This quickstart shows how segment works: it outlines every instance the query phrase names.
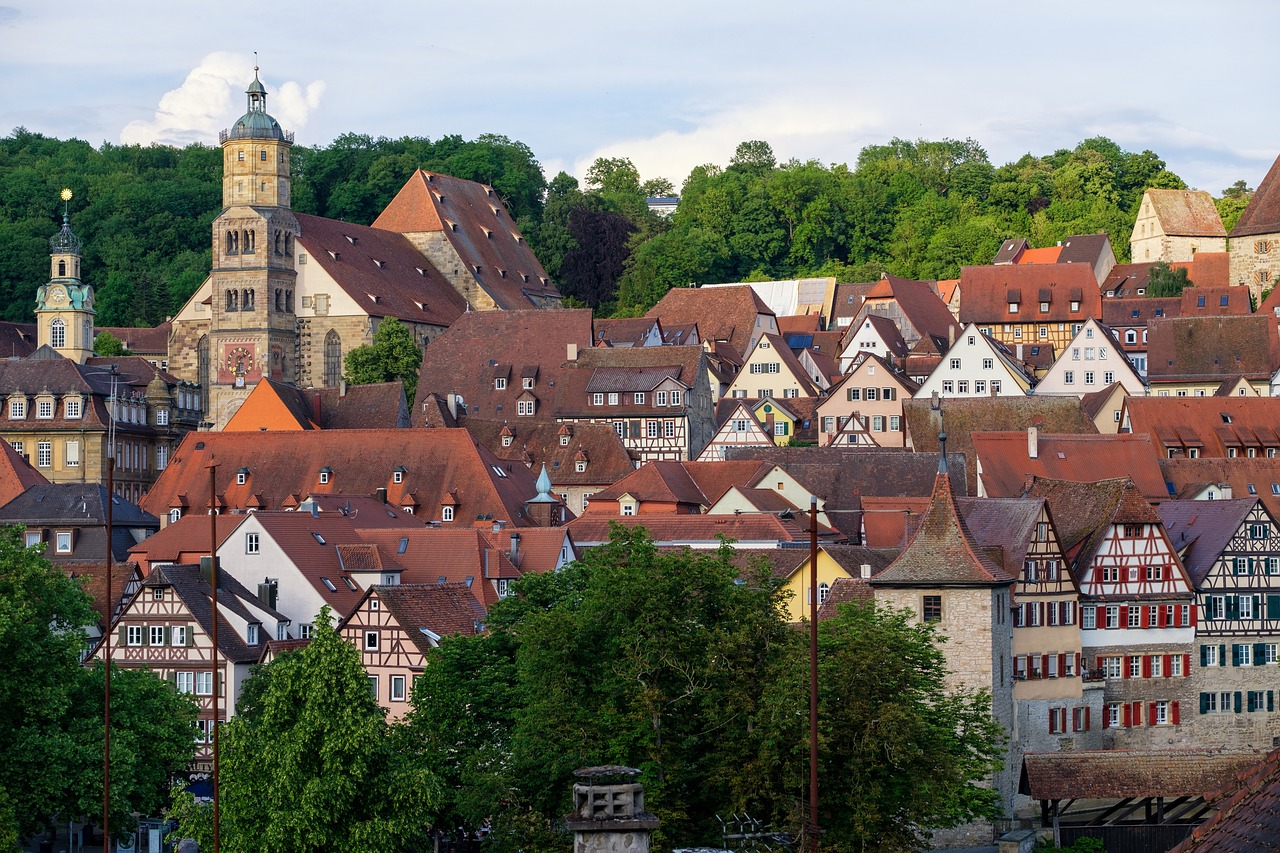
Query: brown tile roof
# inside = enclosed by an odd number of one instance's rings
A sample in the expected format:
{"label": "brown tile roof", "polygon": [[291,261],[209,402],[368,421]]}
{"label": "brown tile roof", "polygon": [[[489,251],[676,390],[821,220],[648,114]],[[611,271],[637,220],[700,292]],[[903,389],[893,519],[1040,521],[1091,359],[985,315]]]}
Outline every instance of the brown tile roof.
{"label": "brown tile roof", "polygon": [[[143,508],[158,515],[167,513],[184,495],[194,506],[205,507],[209,491],[207,465],[217,460],[217,494],[231,511],[248,509],[250,499],[257,496],[265,509],[281,509],[290,495],[327,494],[373,495],[379,488],[387,488],[389,503],[404,507],[413,497],[425,518],[439,518],[442,500],[450,494],[457,502],[456,526],[467,526],[481,514],[522,526],[530,524],[522,504],[536,495],[535,475],[522,465],[502,461],[480,445],[464,430],[435,430],[343,430],[261,433],[250,443],[237,433],[188,433],[169,464],[143,501]],[[243,467],[250,470],[246,485],[236,485],[236,472]],[[397,465],[406,468],[402,483],[393,483],[393,470]],[[323,468],[332,471],[328,484],[318,482]]]}
{"label": "brown tile roof", "polygon": [[1001,565],[992,560],[970,532],[956,505],[948,474],[944,466],[937,475],[930,503],[916,532],[898,557],[887,567],[870,580],[871,586],[942,586],[999,585],[1012,583],[1015,577]]}
{"label": "brown tile roof", "polygon": [[0,321],[0,358],[21,357],[27,357],[35,352],[37,345],[37,330],[35,324]]}
{"label": "brown tile roof", "polygon": [[1233,778],[1226,779],[1217,789],[1207,792],[1206,799],[1216,807],[1216,812],[1208,821],[1194,828],[1186,839],[1172,849],[1169,853],[1259,853],[1276,850],[1280,831],[1280,750],[1274,750],[1263,759],[1236,771]]}
{"label": "brown tile roof", "polygon": [[325,429],[383,429],[406,428],[410,425],[403,384],[397,381],[321,389],[310,392],[320,399],[321,427]]}
{"label": "brown tile roof", "polygon": [[459,426],[457,419],[449,409],[449,405],[445,398],[433,392],[427,392],[418,399],[418,407],[411,418],[418,426],[428,428],[455,428]]}
{"label": "brown tile roof", "polygon": [[1229,252],[1197,252],[1190,262],[1175,262],[1170,265],[1173,269],[1187,269],[1190,282],[1200,287],[1230,287],[1229,264]]}
{"label": "brown tile roof", "polygon": [[60,570],[78,582],[83,590],[91,596],[94,610],[97,614],[99,627],[109,625],[114,619],[116,612],[125,602],[125,592],[130,582],[143,580],[143,575],[137,563],[129,562],[113,562],[111,568],[111,601],[109,606],[107,596],[107,568],[105,562],[75,561],[56,564]]}
{"label": "brown tile roof", "polygon": [[1102,293],[1112,292],[1117,297],[1126,295],[1134,297],[1139,289],[1145,290],[1149,282],[1150,271],[1155,262],[1143,262],[1139,263],[1116,264],[1108,274],[1101,286]]}
{"label": "brown tile roof", "polygon": [[1148,189],[1146,193],[1165,234],[1172,236],[1192,236],[1225,237],[1226,232],[1212,196],[1207,192],[1198,190]]}
{"label": "brown tile roof", "polygon": [[[908,453],[901,450],[857,449],[833,447],[775,447],[730,448],[726,453],[729,460],[764,460],[780,466],[807,490],[821,498],[826,508],[835,511],[831,517],[832,524],[855,543],[860,537],[861,513],[849,510],[859,510],[864,496],[927,496],[931,494],[937,469],[937,454]],[[957,487],[963,490],[965,480],[963,455],[948,453],[948,464],[955,475]]]}
{"label": "brown tile roof", "polygon": [[1258,498],[1235,500],[1165,500],[1157,505],[1156,510],[1175,549],[1179,552],[1194,586],[1198,589],[1222,552],[1241,528],[1250,513],[1258,504]]}
{"label": "brown tile roof", "polygon": [[[563,424],[522,419],[508,422],[469,417],[464,423],[466,430],[498,458],[520,461],[537,474],[545,463],[553,485],[613,483],[635,470],[635,464],[612,425],[584,423]],[[578,453],[586,454],[587,467],[583,473],[575,470]],[[504,447],[502,432],[504,427],[513,432],[511,445]],[[562,433],[569,437],[568,445],[562,445],[560,440]]]}
{"label": "brown tile roof", "polygon": [[1178,749],[1153,751],[1123,750],[1029,753],[1024,756],[1019,792],[1037,799],[1107,799],[1161,797],[1199,797],[1222,785],[1242,769],[1255,763],[1261,755],[1256,752],[1226,752],[1216,749]]}
{"label": "brown tile roof", "polygon": [[483,627],[486,611],[464,583],[426,583],[422,584],[380,585],[372,586],[366,596],[376,595],[384,608],[391,614],[401,629],[423,654],[428,654],[432,645],[423,628],[440,637],[451,635],[476,636]]}
{"label": "brown tile roof", "polygon": [[151,328],[127,327],[112,327],[94,326],[95,335],[106,332],[118,339],[130,353],[141,355],[158,355],[162,358],[168,358],[168,348],[172,325],[169,320]]}
{"label": "brown tile roof", "polygon": [[795,334],[812,334],[820,331],[819,325],[821,318],[819,314],[806,314],[806,315],[777,316],[777,322],[779,334],[785,336]]}
{"label": "brown tile roof", "polygon": [[[572,367],[567,362],[569,344],[577,346],[579,359],[591,349],[592,317],[590,309],[532,310],[467,312],[425,349],[412,414],[413,423],[421,426],[428,394],[436,394],[448,401],[451,394],[464,397],[468,415],[491,419],[506,419],[517,414],[517,401],[524,393],[521,380],[526,367],[538,368],[533,394],[544,404],[537,406],[534,417],[551,420],[553,410],[545,403],[553,398],[564,373]],[[494,371],[499,359],[513,370],[504,390],[496,390]]]}
{"label": "brown tile roof", "polygon": [[441,233],[483,289],[505,310],[528,308],[537,303],[529,297],[558,297],[559,293],[528,246],[498,195],[491,187],[459,178],[417,170],[373,223],[373,228],[406,234]]}
{"label": "brown tile roof", "polygon": [[769,331],[768,327],[756,325],[757,315],[774,316],[774,312],[763,302],[750,285],[704,288],[671,288],[645,316],[659,318],[665,327],[696,322],[703,340],[726,341],[740,358],[746,358],[755,333]]}
{"label": "brown tile roof", "polygon": [[1072,235],[1061,241],[1061,251],[1057,259],[1057,263],[1083,263],[1089,265],[1092,269],[1110,250],[1110,243],[1109,236],[1104,232],[1091,234]]}
{"label": "brown tile roof", "polygon": [[698,543],[715,544],[723,536],[738,542],[754,543],[767,542],[809,542],[808,526],[797,520],[784,520],[773,514],[709,515],[643,515],[639,516],[597,515],[588,512],[567,525],[575,540],[585,546],[609,541],[611,524],[620,524],[626,527],[642,526],[646,528],[655,542],[666,544]]}
{"label": "brown tile roof", "polygon": [[24,492],[28,487],[49,483],[46,478],[22,456],[17,453],[9,442],[0,440],[0,507],[6,505]]}
{"label": "brown tile roof", "polygon": [[987,555],[1000,563],[1008,574],[1016,578],[1023,569],[1027,551],[1036,534],[1036,525],[1046,505],[1043,499],[1010,497],[1006,498],[957,498],[957,505],[971,534]]}
{"label": "brown tile roof", "polygon": [[1230,233],[1231,239],[1248,236],[1270,234],[1280,232],[1280,157],[1278,157],[1254,193],[1249,203]]}
{"label": "brown tile roof", "polygon": [[[529,527],[516,530],[508,528],[495,532],[491,529],[479,531],[481,535],[495,551],[504,552],[521,574],[554,571],[561,560],[561,551],[567,544],[571,551],[567,556],[568,560],[576,559],[577,549],[565,527]],[[511,538],[514,534],[517,538],[517,547],[515,557],[511,558]]]}
{"label": "brown tile roof", "polygon": [[305,503],[322,513],[328,512],[337,513],[347,516],[357,530],[389,528],[421,528],[426,526],[428,522],[418,516],[406,513],[401,508],[385,503],[376,496],[368,496],[333,494],[312,494],[305,497]]}
{"label": "brown tile roof", "polygon": [[861,567],[867,564],[873,577],[892,563],[899,555],[901,549],[897,547],[877,548],[857,545],[837,544],[824,544],[819,547],[838,565],[854,579],[861,579]]}
{"label": "brown tile roof", "polygon": [[[961,324],[976,323],[980,325],[1015,323],[1076,322],[1101,315],[1101,297],[1097,281],[1090,266],[1082,264],[1042,264],[962,267],[961,276],[961,302],[959,316]],[[1039,311],[1041,302],[1049,302],[1049,312]],[[1009,305],[1017,302],[1017,311],[1010,314]],[[1078,304],[1078,311],[1070,310],[1073,302]]]}
{"label": "brown tile roof", "polygon": [[1224,285],[1218,287],[1208,286],[1187,287],[1182,293],[1179,317],[1205,316],[1247,315],[1252,313],[1249,289],[1244,287],[1232,287]]}
{"label": "brown tile roof", "polygon": [[862,544],[872,548],[902,548],[919,526],[920,519],[929,506],[929,497],[880,497],[864,495],[861,499]]}
{"label": "brown tile roof", "polygon": [[476,529],[423,528],[416,530],[392,530],[362,531],[362,538],[394,556],[403,568],[400,582],[411,584],[459,583],[465,585],[480,604],[487,608],[499,599],[494,583],[498,579],[516,579],[523,573],[509,560],[508,547],[495,547],[484,531]]}
{"label": "brown tile roof", "polygon": [[633,405],[625,394],[616,406],[596,406],[590,404],[589,387],[615,385],[620,388],[629,383],[639,390],[660,375],[670,375],[697,394],[707,385],[705,352],[700,346],[664,346],[659,347],[593,348],[579,352],[577,361],[566,365],[554,390],[554,398],[550,408],[556,417],[577,417],[606,418],[619,414],[631,417],[651,417],[683,413],[688,407],[688,394],[682,407],[665,408],[656,406],[652,395],[647,395],[646,405]]}
{"label": "brown tile roof", "polygon": [[300,229],[298,243],[310,256],[310,261],[320,266],[364,312],[373,317],[394,317],[407,322],[447,327],[466,311],[466,301],[403,234],[300,213],[296,213]]}
{"label": "brown tile roof", "polygon": [[706,462],[654,461],[641,466],[607,488],[593,495],[593,500],[617,500],[622,494],[629,494],[643,502],[667,502],[710,507],[734,486],[754,487],[773,466],[762,461]]}
{"label": "brown tile roof", "polygon": [[1084,483],[1035,478],[1026,492],[1027,497],[1042,498],[1047,502],[1057,530],[1059,545],[1077,567],[1083,567],[1090,561],[1106,536],[1110,524],[1135,523],[1160,524],[1159,516],[1128,479],[1115,479]]}
{"label": "brown tile roof", "polygon": [[972,439],[986,494],[992,497],[1011,498],[1023,494],[1029,476],[1084,482],[1116,478],[1131,478],[1148,499],[1163,499],[1169,495],[1159,465],[1160,455],[1148,435],[1063,435],[1040,433],[1037,437],[1038,452],[1035,460],[1029,457],[1029,431],[1012,432],[981,432],[973,434]]}
{"label": "brown tile roof", "polygon": [[[196,563],[201,555],[208,555],[210,542],[210,515],[202,510],[208,506],[207,472],[206,487],[198,496],[202,498],[197,509],[193,504],[190,514],[184,513],[179,521],[171,523],[130,549],[130,558],[138,562],[144,574],[150,573],[152,565],[159,563]],[[236,528],[247,516],[216,516],[217,543],[219,547],[233,534]],[[189,497],[194,504],[198,494],[193,494]]]}
{"label": "brown tile roof", "polygon": [[1280,457],[1202,458],[1195,459],[1163,459],[1160,464],[1166,480],[1171,483],[1175,494],[1181,498],[1191,498],[1209,486],[1228,486],[1235,499],[1260,498],[1271,514],[1280,519]]}
{"label": "brown tile roof", "polygon": [[[867,315],[877,313],[876,302],[890,301],[895,303],[915,332],[914,337],[937,335],[946,340],[952,329],[958,335],[962,329],[947,306],[938,295],[935,282],[911,280],[886,274],[866,296],[863,307]],[[966,298],[962,288],[962,301]]]}
{"label": "brown tile roof", "polygon": [[866,283],[838,283],[833,307],[832,328],[838,328],[837,319],[842,318],[852,318],[858,314],[868,293],[876,286],[876,282]]}
{"label": "brown tile roof", "polygon": [[774,580],[783,581],[792,576],[798,568],[807,563],[810,551],[806,548],[735,548],[729,561],[740,570],[740,576],[748,576],[759,567],[766,568]]}
{"label": "brown tile roof", "polygon": [[[871,314],[867,314],[865,320],[870,322],[885,343],[887,351],[897,358],[905,358],[909,350],[896,323],[886,316]],[[853,326],[849,328],[856,330]]]}
{"label": "brown tile roof", "polygon": [[980,431],[1005,431],[1024,430],[1033,425],[1045,433],[1097,435],[1096,424],[1083,410],[1078,398],[1067,396],[1028,395],[1003,397],[947,398],[943,403],[941,420],[930,399],[911,399],[902,401],[905,430],[916,453],[936,454],[940,448],[938,437],[944,422],[951,452],[964,454],[967,460],[968,483],[976,490],[977,477],[972,435]]}
{"label": "brown tile roof", "polygon": [[[368,555],[368,544],[362,538],[364,531],[357,530],[350,518],[334,512],[313,514],[309,512],[260,512],[255,514],[255,519],[317,593],[332,609],[339,618],[345,617],[365,593],[358,581],[349,577],[350,572],[373,571],[369,566],[376,563],[394,566],[396,561],[388,555],[373,558]],[[349,556],[354,564],[348,567],[344,561]],[[352,580],[350,585],[344,579]]]}
{"label": "brown tile roof", "polygon": [[1146,326],[1151,319],[1162,317],[1180,317],[1182,300],[1178,297],[1133,297],[1131,298],[1112,298],[1104,299],[1102,305],[1102,319],[1104,324],[1112,328],[1118,328]]}
{"label": "brown tile roof", "polygon": [[1028,239],[1020,237],[1007,239],[1002,243],[992,261],[993,265],[1013,264],[1020,255],[1031,247]]}
{"label": "brown tile roof", "polygon": [[1148,434],[1156,445],[1159,458],[1167,458],[1169,448],[1197,447],[1200,457],[1227,457],[1231,448],[1237,448],[1240,457],[1246,457],[1250,448],[1254,448],[1257,456],[1263,456],[1267,447],[1280,448],[1280,398],[1235,396],[1219,397],[1157,397],[1126,397],[1126,410],[1133,434]]}
{"label": "brown tile roof", "polygon": [[650,332],[656,330],[661,333],[661,324],[654,318],[641,317],[637,318],[599,318],[594,320],[594,332],[593,343],[598,345],[603,343],[613,346],[642,346]]}
{"label": "brown tile roof", "polygon": [[[241,602],[252,601],[257,609],[282,619],[282,615],[258,602],[256,595],[250,592],[227,572],[219,572],[219,597],[219,652],[226,659],[236,663],[252,663],[258,660],[262,650],[259,646],[249,646],[225,614],[232,613],[247,621],[259,621]],[[151,594],[151,587],[169,586],[187,608],[205,635],[212,636],[213,612],[210,584],[205,579],[198,565],[179,564],[158,566],[149,574],[134,599]]]}
{"label": "brown tile roof", "polygon": [[840,606],[854,601],[874,601],[874,591],[867,581],[858,577],[838,578],[833,582],[826,600],[818,607],[817,620],[821,622],[835,617]]}

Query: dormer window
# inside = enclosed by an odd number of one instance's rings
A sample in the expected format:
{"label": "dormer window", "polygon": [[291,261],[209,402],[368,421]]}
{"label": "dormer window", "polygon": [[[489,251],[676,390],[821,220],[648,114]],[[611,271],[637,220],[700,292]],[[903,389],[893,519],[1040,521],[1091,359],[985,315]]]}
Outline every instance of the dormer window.
{"label": "dormer window", "polygon": [[329,484],[333,472],[331,468],[325,467],[320,470],[319,475],[319,483],[322,485]]}
{"label": "dormer window", "polygon": [[575,471],[578,473],[582,473],[586,471],[587,466],[587,462],[584,460],[580,460],[575,463]]}
{"label": "dormer window", "polygon": [[450,505],[442,506],[441,516],[443,522],[450,522],[454,521],[454,507]]}
{"label": "dormer window", "polygon": [[533,390],[534,386],[534,379],[531,377],[526,377],[522,379],[522,386],[523,390]]}
{"label": "dormer window", "polygon": [[569,435],[560,435],[560,446],[564,447],[569,445],[570,437]]}
{"label": "dormer window", "polygon": [[404,481],[404,476],[407,470],[403,467],[397,467],[393,472],[393,483],[398,484],[402,484]]}
{"label": "dormer window", "polygon": [[64,417],[68,419],[80,419],[82,416],[82,399],[77,396],[67,398],[64,402]]}
{"label": "dormer window", "polygon": [[592,398],[592,405],[600,406],[605,404],[605,395],[602,393],[593,393]]}
{"label": "dormer window", "polygon": [[670,391],[670,405],[677,407],[681,405],[681,391],[677,390]]}
{"label": "dormer window", "polygon": [[237,485],[245,485],[250,472],[248,468],[241,468],[237,471],[236,480]]}
{"label": "dormer window", "polygon": [[36,415],[37,419],[48,420],[53,418],[55,406],[53,399],[43,398],[37,401]]}
{"label": "dormer window", "polygon": [[1042,301],[1040,304],[1040,309],[1039,309],[1041,313],[1048,313],[1050,305],[1050,303],[1046,301]]}
{"label": "dormer window", "polygon": [[507,379],[503,377],[499,377],[494,379],[494,386],[495,390],[505,390],[507,386]]}
{"label": "dormer window", "polygon": [[502,447],[510,447],[513,440],[513,436],[509,435],[503,435],[502,438]]}
{"label": "dormer window", "polygon": [[179,508],[172,508],[169,513],[169,522],[172,523],[179,521],[182,515],[182,510]]}
{"label": "dormer window", "polygon": [[645,405],[645,395],[642,391],[634,393],[633,402],[636,405]]}
{"label": "dormer window", "polygon": [[1008,305],[1008,312],[1010,315],[1017,314],[1020,308],[1020,303],[1016,302],[1009,302]]}
{"label": "dormer window", "polygon": [[532,400],[521,400],[517,402],[517,416],[532,416],[535,411],[535,402]]}
{"label": "dormer window", "polygon": [[1070,312],[1075,313],[1079,313],[1081,304],[1079,300],[1074,300],[1070,302]]}

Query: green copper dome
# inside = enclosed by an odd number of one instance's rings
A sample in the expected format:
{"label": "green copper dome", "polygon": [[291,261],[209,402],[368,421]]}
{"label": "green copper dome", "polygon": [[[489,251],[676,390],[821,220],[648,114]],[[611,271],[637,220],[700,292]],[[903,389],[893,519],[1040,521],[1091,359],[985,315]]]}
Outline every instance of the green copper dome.
{"label": "green copper dome", "polygon": [[287,136],[277,121],[266,112],[266,90],[258,76],[258,69],[255,65],[255,78],[246,91],[248,98],[248,110],[233,126],[227,135],[235,139],[265,139],[286,140]]}

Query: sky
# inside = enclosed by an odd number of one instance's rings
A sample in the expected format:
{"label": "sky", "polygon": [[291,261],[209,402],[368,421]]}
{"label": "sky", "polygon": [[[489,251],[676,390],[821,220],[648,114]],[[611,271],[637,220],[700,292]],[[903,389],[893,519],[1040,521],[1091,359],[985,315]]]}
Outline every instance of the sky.
{"label": "sky", "polygon": [[245,111],[244,89],[259,63],[271,114],[305,146],[325,145],[346,132],[388,137],[501,134],[528,144],[550,178],[562,169],[580,177],[597,157],[629,157],[645,179],[665,176],[678,187],[695,165],[728,163],[739,141],[763,139],[779,158],[853,164],[861,148],[893,139],[974,138],[997,166],[1030,153],[1042,155],[1105,135],[1130,151],[1154,150],[1190,186],[1217,194],[1240,178],[1255,188],[1280,152],[1280,113],[1273,102],[1280,4],[1270,0],[1116,0],[1074,3],[905,0],[799,0],[791,3],[714,0],[647,0],[637,3],[486,0],[309,0],[303,3],[197,3],[190,0],[0,0],[0,135],[20,126],[51,137],[113,143],[217,144],[218,133]]}

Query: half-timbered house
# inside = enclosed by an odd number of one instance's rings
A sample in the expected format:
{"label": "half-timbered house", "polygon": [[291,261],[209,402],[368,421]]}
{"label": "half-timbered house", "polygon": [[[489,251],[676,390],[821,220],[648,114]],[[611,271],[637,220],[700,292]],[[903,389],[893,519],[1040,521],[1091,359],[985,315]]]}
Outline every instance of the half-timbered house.
{"label": "half-timbered house", "polygon": [[921,387],[895,368],[891,362],[877,354],[864,352],[852,364],[849,373],[834,385],[818,405],[819,445],[903,447],[904,441],[902,410],[903,400],[910,399]]}
{"label": "half-timbered house", "polygon": [[1182,727],[1182,713],[1189,695],[1190,655],[1195,637],[1196,612],[1190,579],[1165,531],[1163,521],[1130,480],[1118,479],[1081,483],[1035,478],[1027,495],[1047,499],[1081,595],[1081,644],[1091,677],[1105,681],[1102,727],[1109,730],[1103,746],[1122,748],[1150,748],[1190,742],[1191,733]]}
{"label": "half-timbered house", "polygon": [[[269,604],[268,590],[261,590],[261,599],[223,571],[219,573],[218,600],[218,669],[213,669],[213,625],[212,586],[199,565],[165,565],[155,566],[115,621],[115,638],[111,648],[111,658],[119,668],[148,669],[158,677],[173,683],[179,692],[194,694],[199,707],[196,755],[192,770],[210,770],[214,690],[218,689],[220,721],[234,714],[242,685],[267,640],[288,634],[288,620]],[[105,647],[101,641],[91,653],[91,659],[102,659]]]}
{"label": "half-timbered house", "polygon": [[1173,544],[1178,549],[1197,592],[1196,650],[1191,655],[1191,688],[1197,695],[1196,714],[1189,707],[1187,717],[1200,744],[1247,748],[1269,748],[1280,733],[1280,715],[1277,711],[1277,649],[1280,642],[1280,527],[1258,498],[1231,500],[1199,501],[1165,501],[1158,509]]}
{"label": "half-timbered house", "polygon": [[398,719],[406,713],[413,680],[424,670],[429,652],[447,635],[475,635],[483,629],[485,610],[465,583],[373,585],[338,626],[338,633],[360,652],[372,693],[391,719]]}
{"label": "half-timbered house", "polygon": [[723,461],[729,448],[756,446],[772,446],[775,442],[773,436],[767,433],[763,425],[756,418],[752,404],[754,400],[723,398],[717,403],[717,420],[719,426],[711,439],[696,460],[700,462]]}

